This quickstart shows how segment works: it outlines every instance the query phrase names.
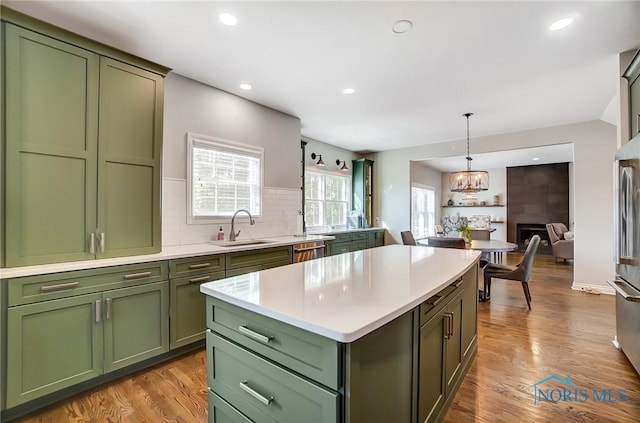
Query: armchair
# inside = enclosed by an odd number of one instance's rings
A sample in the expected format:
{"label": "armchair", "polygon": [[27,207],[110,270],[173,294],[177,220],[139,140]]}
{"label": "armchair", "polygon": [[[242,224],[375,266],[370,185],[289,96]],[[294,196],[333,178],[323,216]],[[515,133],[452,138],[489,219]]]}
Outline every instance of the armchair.
{"label": "armchair", "polygon": [[557,259],[561,258],[565,261],[574,258],[574,248],[573,239],[565,239],[564,234],[569,231],[563,223],[547,223],[546,227],[549,237],[551,243],[553,256]]}

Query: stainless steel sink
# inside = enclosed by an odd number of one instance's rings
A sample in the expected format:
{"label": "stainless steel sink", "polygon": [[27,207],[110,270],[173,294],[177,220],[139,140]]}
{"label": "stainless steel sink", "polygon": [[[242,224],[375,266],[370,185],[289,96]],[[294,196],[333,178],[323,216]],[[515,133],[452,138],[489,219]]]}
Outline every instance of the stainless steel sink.
{"label": "stainless steel sink", "polygon": [[246,240],[226,241],[211,241],[211,244],[216,246],[223,247],[248,246],[255,245],[268,244],[276,241],[267,240],[251,239]]}

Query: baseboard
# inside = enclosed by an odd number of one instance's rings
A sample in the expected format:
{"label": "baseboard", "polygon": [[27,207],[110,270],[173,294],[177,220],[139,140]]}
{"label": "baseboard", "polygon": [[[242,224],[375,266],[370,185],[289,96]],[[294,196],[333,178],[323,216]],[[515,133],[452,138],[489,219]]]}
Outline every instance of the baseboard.
{"label": "baseboard", "polygon": [[577,283],[574,281],[571,288],[574,290],[581,291],[594,294],[598,294],[615,295],[615,291],[612,287],[608,286],[598,285],[592,285]]}

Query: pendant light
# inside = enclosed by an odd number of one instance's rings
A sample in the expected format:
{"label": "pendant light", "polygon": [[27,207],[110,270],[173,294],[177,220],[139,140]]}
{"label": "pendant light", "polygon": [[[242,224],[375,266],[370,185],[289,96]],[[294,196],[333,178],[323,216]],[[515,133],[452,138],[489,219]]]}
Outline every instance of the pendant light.
{"label": "pendant light", "polygon": [[467,154],[466,158],[467,162],[467,169],[450,174],[449,181],[450,192],[458,192],[466,194],[476,194],[481,191],[486,191],[489,187],[489,175],[487,171],[471,171],[471,158],[469,150],[469,119],[474,113],[466,113],[462,116],[465,116],[467,121]]}

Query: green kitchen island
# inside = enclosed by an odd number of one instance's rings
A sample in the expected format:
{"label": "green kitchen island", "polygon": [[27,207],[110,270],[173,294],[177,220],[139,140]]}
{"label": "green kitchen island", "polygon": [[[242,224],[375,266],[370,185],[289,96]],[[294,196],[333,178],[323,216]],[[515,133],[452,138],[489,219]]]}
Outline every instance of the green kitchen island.
{"label": "green kitchen island", "polygon": [[474,251],[395,245],[343,254],[201,284],[201,292],[207,295],[207,355],[210,422],[333,422],[356,423],[383,422],[429,422],[441,420],[477,350],[477,277],[479,253]]}

